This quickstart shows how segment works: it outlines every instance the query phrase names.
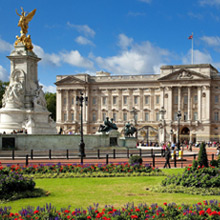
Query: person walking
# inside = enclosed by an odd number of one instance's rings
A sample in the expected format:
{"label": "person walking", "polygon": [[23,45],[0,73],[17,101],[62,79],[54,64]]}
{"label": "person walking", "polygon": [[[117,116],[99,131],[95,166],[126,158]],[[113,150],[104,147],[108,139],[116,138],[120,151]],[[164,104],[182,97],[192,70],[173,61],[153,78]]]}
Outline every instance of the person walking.
{"label": "person walking", "polygon": [[169,168],[171,168],[170,163],[170,158],[171,154],[169,149],[167,148],[166,147],[165,153],[165,157],[166,161],[164,165],[164,168],[168,167],[167,166],[167,164]]}

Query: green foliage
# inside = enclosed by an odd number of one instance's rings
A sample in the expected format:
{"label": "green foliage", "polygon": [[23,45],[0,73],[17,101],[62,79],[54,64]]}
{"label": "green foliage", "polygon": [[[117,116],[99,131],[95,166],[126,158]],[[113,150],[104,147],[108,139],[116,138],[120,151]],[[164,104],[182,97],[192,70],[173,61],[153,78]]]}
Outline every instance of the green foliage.
{"label": "green foliage", "polygon": [[202,166],[208,167],[208,160],[207,156],[205,143],[202,143],[200,147],[199,153],[198,156],[198,160],[197,160],[199,165]]}
{"label": "green foliage", "polygon": [[0,109],[2,106],[2,99],[5,92],[6,88],[9,84],[9,82],[2,82],[0,79]]}
{"label": "green foliage", "polygon": [[33,190],[35,186],[35,182],[31,179],[24,177],[20,174],[12,172],[11,173],[5,174],[1,173],[0,176],[0,199],[8,199],[13,196],[13,194],[27,191],[31,191]]}
{"label": "green foliage", "polygon": [[218,168],[212,167],[208,167],[200,166],[196,167],[190,166],[192,167],[186,167],[184,173],[181,175],[176,175],[170,176],[162,181],[162,186],[166,186],[174,184],[175,185],[179,185],[185,187],[196,187],[205,188],[220,187],[220,171]]}
{"label": "green foliage", "polygon": [[51,111],[51,116],[54,120],[55,122],[56,120],[56,93],[45,92],[47,93],[45,93],[45,97],[47,104],[47,108],[50,113]]}
{"label": "green foliage", "polygon": [[170,184],[172,185],[164,186],[155,186],[151,188],[152,193],[153,192],[162,193],[181,193],[195,195],[203,195],[201,196],[210,195],[220,195],[220,189],[218,187],[208,188],[198,188],[194,186],[192,187],[185,187],[180,185]]}
{"label": "green foliage", "polygon": [[137,155],[133,155],[135,156],[131,156],[129,159],[129,163],[130,165],[135,164],[142,164],[143,162],[142,157]]}

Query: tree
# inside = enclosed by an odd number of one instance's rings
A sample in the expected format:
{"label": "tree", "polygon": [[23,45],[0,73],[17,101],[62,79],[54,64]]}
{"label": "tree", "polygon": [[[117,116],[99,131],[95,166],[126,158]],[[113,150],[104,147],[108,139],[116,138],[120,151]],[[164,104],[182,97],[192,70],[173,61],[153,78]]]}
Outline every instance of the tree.
{"label": "tree", "polygon": [[56,120],[56,93],[45,92],[47,93],[45,93],[45,97],[47,104],[47,108],[50,113],[51,111],[51,116],[55,122]]}
{"label": "tree", "polygon": [[197,162],[198,160],[198,165],[208,167],[208,161],[207,156],[205,143],[202,143],[200,147],[199,154],[198,153],[198,158]]}
{"label": "tree", "polygon": [[9,82],[2,82],[0,79],[0,108],[2,108],[2,102],[3,96],[5,92],[6,88],[9,84]]}

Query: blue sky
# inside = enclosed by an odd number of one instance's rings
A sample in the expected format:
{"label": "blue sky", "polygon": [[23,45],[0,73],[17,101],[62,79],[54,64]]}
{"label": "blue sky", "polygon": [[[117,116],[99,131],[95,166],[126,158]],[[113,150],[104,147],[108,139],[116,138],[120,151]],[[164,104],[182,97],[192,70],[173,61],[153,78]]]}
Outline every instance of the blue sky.
{"label": "blue sky", "polygon": [[13,49],[13,45],[16,39],[15,36],[20,34],[20,29],[17,25],[19,18],[15,11],[21,12],[21,5],[27,13],[37,8],[35,16],[29,24],[28,34],[30,34],[34,45],[34,52],[42,59],[39,63],[38,72],[40,83],[44,85],[45,91],[50,91],[55,92],[55,87],[56,75],[65,75],[81,73],[95,74],[95,72],[101,70],[109,72],[112,74],[148,74],[159,73],[159,69],[161,65],[168,65],[191,64],[191,41],[187,38],[194,32],[194,63],[210,63],[219,70],[220,68],[220,0],[62,0],[0,0],[0,79],[6,82],[9,78],[10,70],[10,63],[7,57]]}

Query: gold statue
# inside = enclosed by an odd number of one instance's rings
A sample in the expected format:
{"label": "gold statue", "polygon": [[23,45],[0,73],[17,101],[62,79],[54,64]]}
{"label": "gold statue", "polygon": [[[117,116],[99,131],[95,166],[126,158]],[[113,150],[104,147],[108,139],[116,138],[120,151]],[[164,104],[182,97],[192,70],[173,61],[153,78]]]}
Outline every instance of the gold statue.
{"label": "gold statue", "polygon": [[17,8],[16,11],[17,14],[20,18],[18,24],[19,27],[21,27],[21,32],[20,30],[21,36],[19,37],[20,36],[16,36],[17,40],[15,41],[15,45],[16,45],[20,42],[25,46],[27,50],[32,51],[33,47],[30,36],[29,34],[26,38],[26,35],[28,31],[28,24],[32,19],[35,14],[36,10],[35,8],[32,12],[31,12],[26,15],[26,11],[25,13],[22,7],[21,8],[22,12],[21,15],[17,12]]}

